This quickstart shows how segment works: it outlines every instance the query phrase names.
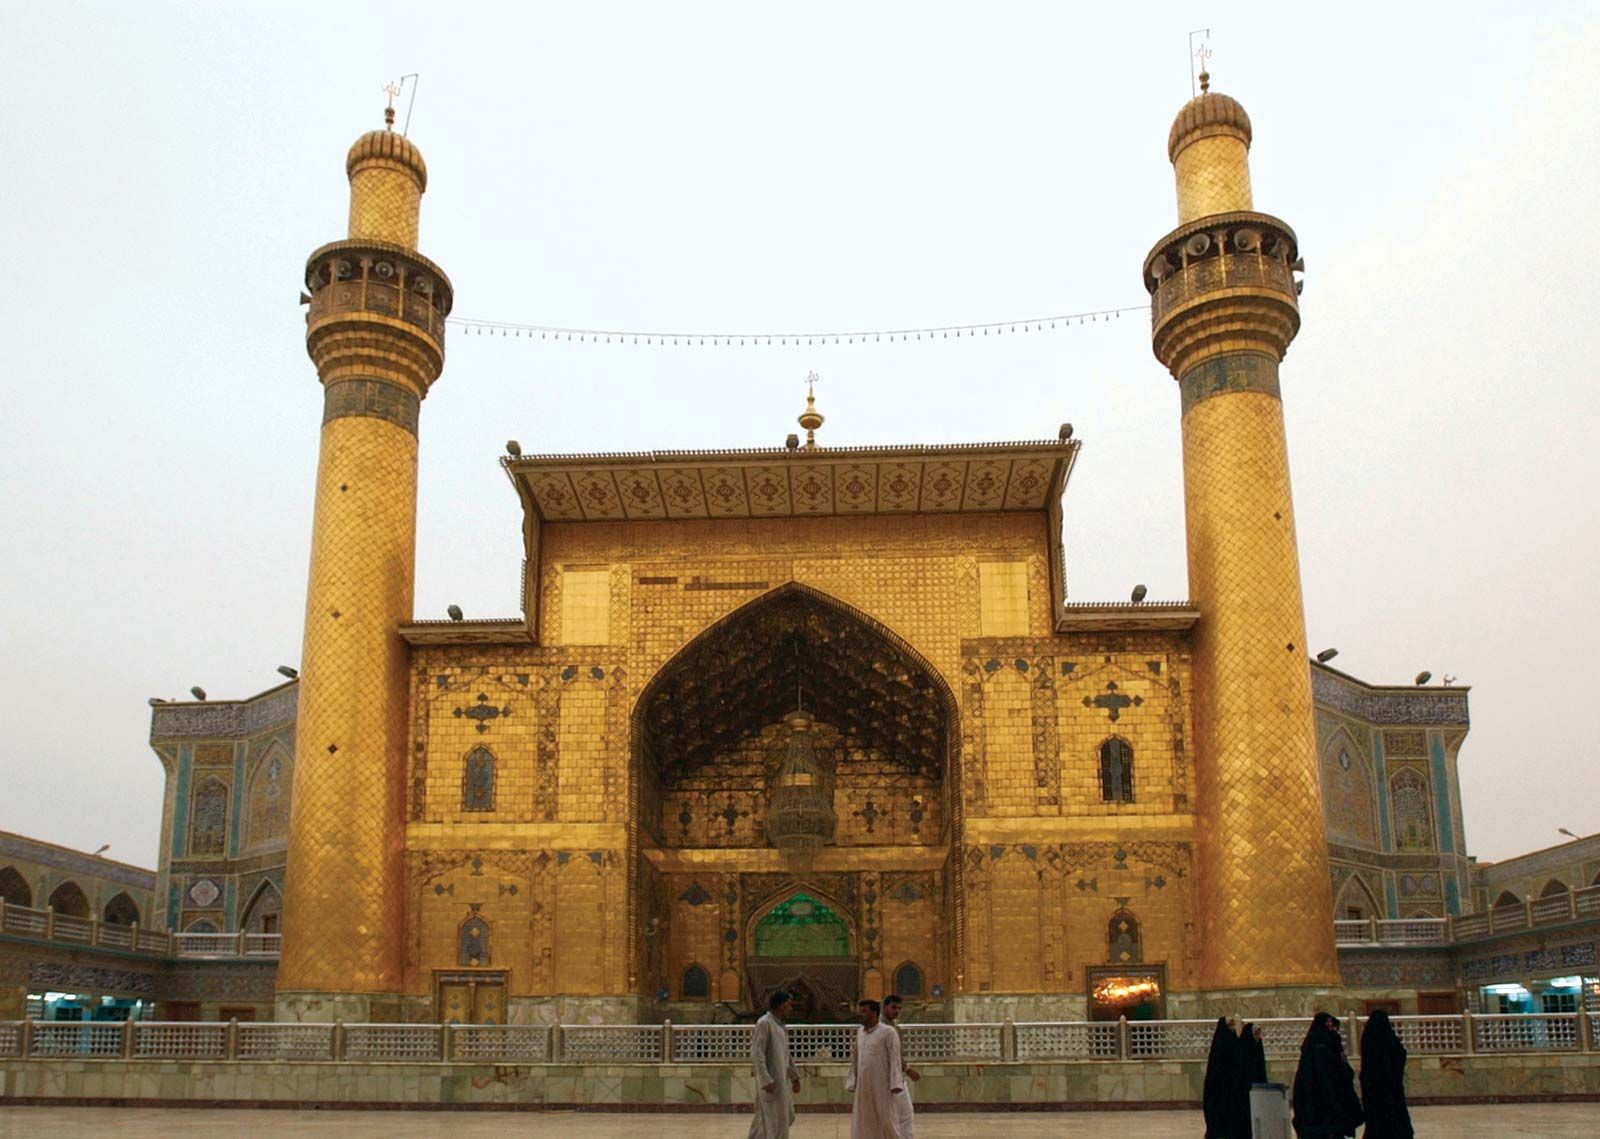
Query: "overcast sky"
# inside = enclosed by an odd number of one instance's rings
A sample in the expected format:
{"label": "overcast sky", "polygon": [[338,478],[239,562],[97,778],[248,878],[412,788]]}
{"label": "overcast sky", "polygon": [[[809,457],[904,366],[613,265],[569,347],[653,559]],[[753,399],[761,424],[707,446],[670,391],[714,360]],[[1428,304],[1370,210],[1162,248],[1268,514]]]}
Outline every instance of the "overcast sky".
{"label": "overcast sky", "polygon": [[[454,278],[457,315],[575,326],[761,331],[894,327],[1008,319],[1142,303],[1141,259],[1176,222],[1166,131],[1190,91],[1186,33],[1210,25],[1214,88],[1239,97],[1253,117],[1255,204],[1297,229],[1307,264],[1302,330],[1283,372],[1311,648],[1339,647],[1337,666],[1374,683],[1405,683],[1422,668],[1472,686],[1473,729],[1460,758],[1469,850],[1488,860],[1600,830],[1590,659],[1600,638],[1594,567],[1600,534],[1594,271],[1600,263],[1600,4],[1309,5],[849,4],[18,4],[0,2],[0,249],[8,269],[0,411],[2,828],[154,865],[163,775],[147,744],[149,696],[242,697],[275,684],[274,666],[298,663],[321,401],[296,304],[306,254],[345,233],[349,142],[380,123],[385,80],[421,72],[410,132],[431,168],[420,247]],[[419,615],[515,616],[520,553],[518,500],[495,462],[509,436],[530,452],[776,445],[794,428],[808,370],[816,369],[825,445],[1049,438],[1069,419],[1085,445],[1064,505],[1070,599],[1121,600],[1140,581],[1159,599],[1186,596],[1177,390],[1149,351],[1147,319],[1138,314],[1054,332],[834,348],[640,348],[452,335],[446,372],[423,407],[417,597]]]}

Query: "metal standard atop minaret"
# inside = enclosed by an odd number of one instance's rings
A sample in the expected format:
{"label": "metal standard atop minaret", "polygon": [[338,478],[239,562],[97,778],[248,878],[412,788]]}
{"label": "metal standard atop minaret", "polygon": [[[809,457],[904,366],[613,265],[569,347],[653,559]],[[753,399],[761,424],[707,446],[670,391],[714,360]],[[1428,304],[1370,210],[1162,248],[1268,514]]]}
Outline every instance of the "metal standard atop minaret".
{"label": "metal standard atop minaret", "polygon": [[805,410],[798,418],[799,425],[806,430],[806,449],[816,448],[815,433],[824,423],[824,416],[815,409],[814,385],[820,379],[815,371],[811,371],[807,378],[808,387],[807,406]]}
{"label": "metal standard atop minaret", "polygon": [[1213,991],[1338,984],[1330,878],[1317,764],[1304,618],[1278,366],[1300,326],[1297,238],[1284,221],[1253,211],[1248,155],[1253,133],[1249,117],[1237,100],[1209,91],[1209,73],[1200,71],[1201,93],[1179,110],[1167,144],[1175,172],[1179,227],[1157,242],[1145,261],[1145,284],[1152,296],[1152,347],[1179,384],[1190,591],[1202,614],[1194,629],[1191,696],[1195,731],[1195,829],[1202,988]]}
{"label": "metal standard atop minaret", "polygon": [[287,855],[284,932],[277,980],[279,1019],[383,1019],[397,1014],[404,955],[404,797],[410,657],[397,628],[413,615],[419,405],[443,369],[445,325],[454,294],[444,271],[416,251],[421,197],[427,185],[427,168],[416,145],[394,130],[392,92],[384,128],[360,136],[346,156],[350,192],[348,237],[317,249],[306,263],[307,348],[324,391],[297,721],[293,800]]}

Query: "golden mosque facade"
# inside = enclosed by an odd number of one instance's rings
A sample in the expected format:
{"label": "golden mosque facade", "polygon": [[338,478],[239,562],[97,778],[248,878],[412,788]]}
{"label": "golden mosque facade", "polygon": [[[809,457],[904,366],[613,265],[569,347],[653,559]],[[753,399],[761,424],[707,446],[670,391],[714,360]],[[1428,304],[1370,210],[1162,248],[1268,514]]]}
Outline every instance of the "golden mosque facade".
{"label": "golden mosque facade", "polygon": [[1179,220],[1145,258],[1154,351],[1179,388],[1191,600],[1072,604],[1064,596],[1061,502],[1080,449],[1070,435],[1030,443],[836,448],[814,443],[815,408],[782,449],[502,457],[524,515],[523,614],[506,620],[415,621],[413,600],[419,410],[442,369],[451,283],[418,249],[419,206],[429,175],[416,145],[389,129],[363,135],[349,152],[349,234],[309,257],[307,343],[325,398],[300,678],[245,701],[155,705],[150,738],[168,776],[152,923],[178,930],[281,933],[281,958],[234,989],[194,990],[209,1016],[231,996],[266,1015],[310,1020],[693,1021],[747,1013],[778,985],[797,990],[810,1017],[833,1020],[854,997],[906,992],[920,1017],[980,1021],[1304,1010],[1332,993],[1416,996],[1459,986],[1448,956],[1356,963],[1336,948],[1333,919],[1441,917],[1475,908],[1455,766],[1468,721],[1465,689],[1372,686],[1308,660],[1278,368],[1299,326],[1297,237],[1284,222],[1255,210],[1249,185],[1250,119],[1234,99],[1207,91],[1181,109],[1169,136]]}

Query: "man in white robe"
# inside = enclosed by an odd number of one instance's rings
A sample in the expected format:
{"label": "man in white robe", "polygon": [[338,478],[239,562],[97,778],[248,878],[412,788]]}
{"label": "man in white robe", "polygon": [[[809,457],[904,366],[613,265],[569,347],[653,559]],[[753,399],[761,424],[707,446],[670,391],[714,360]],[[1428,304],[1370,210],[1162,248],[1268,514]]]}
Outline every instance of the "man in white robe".
{"label": "man in white robe", "polygon": [[900,1124],[900,1108],[896,1101],[905,1097],[905,1085],[899,1038],[893,1029],[880,1023],[880,1004],[874,1000],[862,1000],[859,1005],[862,1023],[858,1033],[846,1087],[854,1092],[850,1137],[854,1139],[906,1139]]}
{"label": "man in white robe", "polygon": [[746,1139],[788,1139],[795,1114],[793,1095],[800,1091],[799,1074],[790,1057],[785,1022],[793,1007],[789,994],[779,990],[769,996],[769,1011],[757,1020],[753,1035],[751,1053],[755,1084],[755,1114]]}
{"label": "man in white robe", "polygon": [[906,1055],[905,1040],[900,1023],[900,1016],[903,1009],[902,997],[892,992],[883,1001],[883,1023],[894,1030],[899,1039],[902,1059],[902,1068],[906,1081],[904,1095],[895,1097],[898,1124],[900,1129],[900,1139],[914,1139],[914,1112],[912,1096],[912,1085],[921,1078],[920,1072],[903,1059]]}

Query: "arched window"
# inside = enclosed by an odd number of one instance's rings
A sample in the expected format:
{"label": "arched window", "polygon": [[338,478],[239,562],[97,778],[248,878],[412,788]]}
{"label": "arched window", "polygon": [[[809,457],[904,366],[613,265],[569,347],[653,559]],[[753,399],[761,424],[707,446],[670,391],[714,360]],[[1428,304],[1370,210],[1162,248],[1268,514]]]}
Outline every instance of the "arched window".
{"label": "arched window", "polygon": [[462,785],[462,811],[493,811],[495,786],[495,759],[487,748],[479,746],[474,748],[465,758]]}
{"label": "arched window", "polygon": [[1134,799],[1133,788],[1133,748],[1120,738],[1113,737],[1102,744],[1100,750],[1100,781],[1103,800],[1107,802],[1132,803]]}
{"label": "arched window", "polygon": [[1568,893],[1569,889],[1564,882],[1553,878],[1546,883],[1542,889],[1539,896],[1542,898],[1557,896]]}
{"label": "arched window", "polygon": [[31,907],[33,899],[32,891],[25,878],[12,866],[7,866],[0,870],[0,897],[9,905]]}
{"label": "arched window", "polygon": [[458,964],[464,966],[487,966],[490,960],[489,940],[490,928],[487,922],[479,916],[472,916],[462,923],[458,932]]}
{"label": "arched window", "polygon": [[902,997],[909,998],[919,998],[923,996],[925,983],[923,971],[914,962],[908,961],[900,965],[893,974],[893,991]]}
{"label": "arched window", "polygon": [[1493,908],[1499,908],[1509,906],[1519,906],[1523,904],[1521,899],[1514,893],[1506,889],[1500,893],[1493,903]]}
{"label": "arched window", "polygon": [[184,932],[198,934],[213,934],[219,932],[216,926],[209,920],[202,919],[194,922],[185,929]]}
{"label": "arched window", "polygon": [[1352,874],[1340,891],[1336,899],[1334,913],[1336,920],[1363,921],[1384,916],[1384,910],[1379,905],[1374,893],[1359,875]]}
{"label": "arched window", "polygon": [[281,934],[281,922],[282,900],[280,892],[274,883],[267,879],[258,888],[247,906],[240,928],[251,934]]}
{"label": "arched window", "polygon": [[218,778],[210,777],[201,783],[194,794],[191,813],[189,855],[220,855],[225,854],[228,801],[228,786]]}
{"label": "arched window", "polygon": [[696,963],[684,970],[680,984],[680,998],[685,999],[708,999],[710,995],[710,979],[708,971]]}
{"label": "arched window", "polygon": [[106,924],[121,925],[133,925],[139,923],[140,917],[137,906],[125,892],[118,892],[106,905],[103,912],[103,920]]}
{"label": "arched window", "polygon": [[1125,909],[1119,909],[1112,916],[1108,924],[1107,937],[1108,952],[1107,961],[1113,964],[1136,964],[1142,962],[1142,940],[1139,922],[1131,912]]}
{"label": "arched window", "polygon": [[50,896],[48,904],[56,913],[84,919],[90,918],[91,912],[89,901],[80,887],[74,882],[68,881],[57,887]]}

